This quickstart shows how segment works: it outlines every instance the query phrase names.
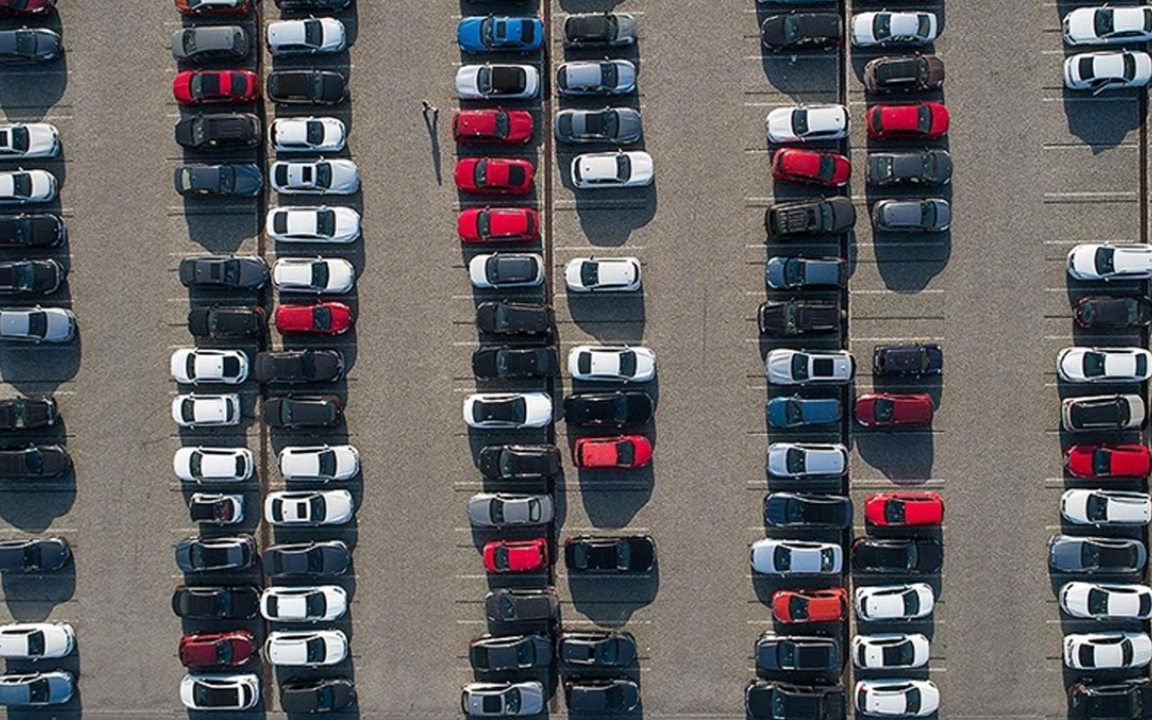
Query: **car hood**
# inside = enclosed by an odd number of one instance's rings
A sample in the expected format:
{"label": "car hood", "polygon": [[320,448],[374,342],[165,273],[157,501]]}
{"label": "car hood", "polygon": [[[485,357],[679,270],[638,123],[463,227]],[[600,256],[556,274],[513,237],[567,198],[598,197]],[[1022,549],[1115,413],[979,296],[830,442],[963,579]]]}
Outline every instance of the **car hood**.
{"label": "car hood", "polygon": [[457,36],[457,43],[461,46],[475,48],[482,48],[483,44],[481,38],[481,24],[485,18],[477,16],[472,17],[466,17],[461,20],[458,25]]}
{"label": "car hood", "polygon": [[478,76],[482,65],[465,65],[458,69],[456,76],[456,86],[458,93],[462,94],[466,93],[471,94],[478,92]]}
{"label": "car hood", "polygon": [[1097,8],[1092,7],[1078,8],[1068,13],[1063,22],[1065,35],[1074,40],[1094,40],[1096,36],[1094,19]]}
{"label": "car hood", "polygon": [[778,140],[791,139],[796,137],[793,131],[792,124],[792,115],[794,108],[789,107],[773,109],[768,115],[766,119],[767,130],[770,137]]}

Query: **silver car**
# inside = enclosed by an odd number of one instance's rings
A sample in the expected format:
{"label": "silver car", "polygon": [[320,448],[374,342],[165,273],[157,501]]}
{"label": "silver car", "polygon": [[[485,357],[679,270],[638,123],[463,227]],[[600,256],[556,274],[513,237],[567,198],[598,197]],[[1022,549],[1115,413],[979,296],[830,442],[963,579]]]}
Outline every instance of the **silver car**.
{"label": "silver car", "polygon": [[631,108],[620,107],[616,108],[608,107],[599,110],[564,109],[558,112],[554,120],[554,134],[558,143],[582,143],[605,142],[623,145],[638,142],[642,135],[642,120],[639,112]]}
{"label": "silver car", "polygon": [[480,527],[503,527],[517,525],[534,525],[550,523],[553,518],[553,503],[550,495],[499,494],[481,493],[470,498],[467,507],[467,514],[472,525]]}
{"label": "silver car", "polygon": [[1049,540],[1048,553],[1048,561],[1051,569],[1058,572],[1079,574],[1096,572],[1113,574],[1142,572],[1147,560],[1147,550],[1142,542],[1132,539],[1055,535]]}
{"label": "silver car", "polygon": [[0,125],[0,159],[13,159],[53,157],[59,153],[60,147],[59,133],[56,127],[48,123],[9,123]]}
{"label": "silver car", "polygon": [[43,342],[57,343],[68,342],[74,338],[76,329],[76,320],[74,314],[69,310],[61,308],[47,308],[37,306],[29,308],[0,308],[0,341],[7,340],[23,341],[36,343]]}
{"label": "silver car", "polygon": [[619,95],[629,93],[635,89],[637,73],[635,65],[626,59],[596,61],[580,61],[561,64],[556,73],[556,86],[560,96],[605,95]]}
{"label": "silver car", "polygon": [[269,171],[270,181],[273,188],[281,194],[353,194],[360,189],[360,174],[357,166],[353,161],[344,159],[331,160],[274,162]]}
{"label": "silver car", "polygon": [[75,677],[71,672],[60,670],[44,672],[0,675],[0,706],[40,706],[66,703],[72,698],[75,688]]}
{"label": "silver car", "polygon": [[536,715],[544,711],[544,686],[537,681],[514,683],[471,683],[462,687],[461,698],[461,708],[464,714],[476,717],[516,717]]}

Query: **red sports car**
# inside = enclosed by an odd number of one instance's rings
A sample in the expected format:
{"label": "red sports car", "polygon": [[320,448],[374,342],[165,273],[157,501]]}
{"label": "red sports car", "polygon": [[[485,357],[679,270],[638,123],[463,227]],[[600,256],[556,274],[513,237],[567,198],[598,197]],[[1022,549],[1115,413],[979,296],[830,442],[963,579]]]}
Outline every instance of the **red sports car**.
{"label": "red sports car", "polygon": [[783,623],[834,622],[843,620],[847,615],[848,601],[847,594],[844,588],[828,588],[821,589],[781,590],[774,592],[771,598],[772,611],[776,620]]}
{"label": "red sports car", "polygon": [[865,517],[868,524],[884,527],[896,527],[938,525],[943,521],[944,505],[940,496],[933,492],[896,492],[871,494],[865,497]]}
{"label": "red sports car", "polygon": [[234,630],[226,632],[205,634],[186,634],[181,637],[178,652],[181,663],[187,667],[231,667],[244,664],[255,654],[257,647],[253,635],[246,630]]}
{"label": "red sports car", "polygon": [[286,304],[278,306],[275,313],[275,324],[280,333],[313,333],[331,335],[343,333],[350,329],[353,323],[352,309],[343,303],[328,301],[306,305]]}
{"label": "red sports car", "polygon": [[529,540],[521,541],[502,540],[486,543],[483,548],[484,563],[487,570],[493,573],[530,572],[545,570],[550,566],[546,540],[542,537]]}
{"label": "red sports car", "polygon": [[851,165],[848,158],[836,153],[787,148],[782,148],[777,150],[773,157],[772,166],[773,177],[779,181],[790,181],[821,185],[827,187],[837,187],[847,185],[851,172]]}
{"label": "red sports car", "polygon": [[458,161],[455,171],[456,186],[462,191],[491,194],[524,195],[532,192],[533,168],[531,163],[525,160],[505,158],[466,158]]}
{"label": "red sports car", "polygon": [[532,242],[538,238],[540,225],[539,214],[532,208],[471,208],[461,212],[458,218],[458,230],[460,238],[465,242],[472,243],[503,242]]}
{"label": "red sports car", "polygon": [[27,16],[44,14],[50,12],[55,5],[55,0],[0,0],[0,14]]}
{"label": "red sports car", "polygon": [[248,13],[251,8],[251,0],[175,0],[175,6],[181,14],[191,16],[232,15],[239,15]]}
{"label": "red sports car", "polygon": [[636,435],[609,437],[586,437],[577,439],[573,449],[574,462],[577,467],[588,469],[635,469],[645,466],[650,462],[652,454],[652,443],[644,436]]}
{"label": "red sports car", "polygon": [[522,110],[508,111],[500,109],[460,110],[453,115],[452,124],[453,136],[456,142],[486,144],[521,144],[529,141],[533,137],[534,123],[531,113]]}
{"label": "red sports car", "polygon": [[253,103],[260,97],[260,85],[258,76],[253,72],[245,70],[196,70],[179,72],[173,79],[173,94],[178,103],[185,105],[229,103]]}
{"label": "red sports car", "polygon": [[856,400],[855,407],[856,420],[863,426],[928,425],[932,420],[934,408],[930,395],[924,393],[893,394],[889,393],[874,393],[859,396]]}
{"label": "red sports car", "polygon": [[945,105],[937,102],[923,102],[912,104],[890,105],[875,105],[867,110],[866,121],[868,136],[873,139],[931,139],[938,138],[946,134],[949,128],[949,113]]}
{"label": "red sports car", "polygon": [[1065,453],[1065,464],[1069,473],[1077,477],[1086,478],[1127,477],[1146,477],[1152,469],[1152,452],[1148,447],[1138,444],[1109,444],[1107,445],[1072,445]]}

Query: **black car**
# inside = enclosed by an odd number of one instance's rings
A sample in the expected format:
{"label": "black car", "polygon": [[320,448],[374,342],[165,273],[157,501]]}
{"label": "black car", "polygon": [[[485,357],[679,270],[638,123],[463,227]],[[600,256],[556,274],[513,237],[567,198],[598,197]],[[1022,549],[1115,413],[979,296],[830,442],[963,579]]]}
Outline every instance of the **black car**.
{"label": "black car", "polygon": [[616,429],[632,425],[643,425],[651,421],[654,413],[654,404],[650,395],[643,391],[618,391],[610,393],[595,393],[571,395],[564,399],[565,418],[568,423],[581,427]]}
{"label": "black car", "polygon": [[784,15],[768,16],[761,25],[761,38],[764,48],[772,52],[791,51],[810,49],[828,49],[840,46],[843,36],[843,27],[839,15],[834,13],[792,13]]}
{"label": "black car", "polygon": [[876,231],[893,232],[944,232],[951,226],[951,207],[949,202],[942,198],[914,198],[892,199],[882,199],[874,205],[871,214],[873,227]]}
{"label": "black car", "polygon": [[1069,691],[1070,716],[1080,718],[1117,718],[1127,720],[1137,720],[1152,717],[1152,683],[1147,679],[1137,679],[1111,684],[1101,684],[1079,683],[1072,686]]}
{"label": "black car", "polygon": [[942,373],[943,353],[939,345],[931,344],[917,344],[915,345],[892,346],[878,345],[874,347],[873,360],[873,373],[877,375],[920,376]]}
{"label": "black car", "polygon": [[0,399],[0,431],[17,431],[44,428],[53,426],[57,422],[58,414],[56,403],[52,398],[21,398]]}
{"label": "black car", "polygon": [[221,60],[233,61],[246,58],[250,50],[250,43],[246,32],[242,27],[235,25],[200,25],[185,28],[175,32],[172,38],[171,49],[174,59],[184,62],[197,63]]}
{"label": "black car", "polygon": [[25,28],[0,31],[0,62],[46,62],[55,60],[61,56],[63,47],[60,35],[53,31],[45,28]]}
{"label": "black car", "polygon": [[335,382],[344,376],[344,357],[338,350],[310,350],[289,350],[270,352],[258,352],[255,362],[255,378],[262,383],[290,383]]}
{"label": "black car", "polygon": [[880,187],[904,184],[935,185],[948,184],[951,180],[953,166],[949,152],[942,150],[925,150],[921,151],[870,153],[867,158],[867,184]]}
{"label": "black car", "polygon": [[776,492],[766,496],[764,502],[764,520],[767,525],[777,527],[804,526],[828,526],[840,528],[846,528],[851,526],[853,515],[852,501],[848,497],[829,495],[782,492]]}
{"label": "black car", "polygon": [[276,6],[282,10],[289,11],[315,11],[334,12],[342,10],[349,6],[353,0],[275,0]]}
{"label": "black car", "polygon": [[338,72],[313,69],[309,70],[284,70],[270,72],[266,82],[266,93],[269,99],[276,103],[289,104],[328,105],[341,103],[347,97],[347,84],[343,75]]}
{"label": "black car", "polygon": [[213,306],[208,308],[194,308],[189,311],[187,324],[189,332],[195,337],[216,338],[234,338],[258,336],[264,332],[264,311],[261,307],[229,306]]}
{"label": "black car", "polygon": [[542,378],[557,375],[559,366],[556,349],[553,345],[546,347],[517,348],[507,347],[482,347],[474,352],[472,359],[473,372],[478,379]]}
{"label": "black car", "polygon": [[539,304],[506,302],[483,302],[476,308],[476,325],[481,332],[503,335],[528,335],[551,336],[554,325],[554,313],[551,307]]}
{"label": "black car", "polygon": [[846,694],[844,688],[837,686],[832,687],[800,686],[762,680],[756,680],[749,684],[745,691],[745,706],[748,720],[843,720],[846,716]]}
{"label": "black car", "polygon": [[212,255],[182,259],[179,265],[179,279],[185,287],[204,287],[238,289],[257,289],[263,286],[268,278],[268,268],[266,262],[259,256]]}
{"label": "black car", "polygon": [[485,599],[485,613],[488,621],[495,623],[548,623],[558,619],[559,611],[559,600],[555,589],[550,587],[541,589],[500,589],[489,592]]}
{"label": "black car", "polygon": [[265,573],[270,576],[315,575],[331,576],[344,574],[351,566],[351,553],[346,544],[338,540],[327,540],[301,543],[272,545],[263,552],[263,564]]}
{"label": "black car", "polygon": [[336,711],[348,707],[356,700],[354,684],[350,679],[340,678],[316,678],[314,679],[298,679],[283,683],[280,687],[280,708],[287,713],[320,713]]}
{"label": "black car", "polygon": [[66,224],[62,218],[53,214],[39,214],[0,215],[0,248],[24,249],[57,247],[63,243],[67,236]]}
{"label": "black car", "polygon": [[238,164],[210,165],[194,164],[177,166],[174,172],[174,185],[177,192],[185,196],[231,196],[254,197],[260,193],[263,185],[262,174],[255,164]]}
{"label": "black car", "polygon": [[176,142],[183,147],[196,150],[209,150],[235,148],[250,148],[258,146],[261,141],[261,127],[259,119],[252,113],[226,113],[224,114],[198,114],[190,118],[179,121],[175,126],[174,133]]}
{"label": "black car", "polygon": [[581,667],[620,667],[629,665],[637,659],[637,646],[634,636],[627,632],[611,631],[590,631],[586,632],[567,632],[560,635],[558,643],[557,654],[561,662]]}
{"label": "black car", "polygon": [[1152,302],[1148,298],[1136,296],[1128,297],[1088,296],[1079,299],[1073,309],[1075,320],[1080,327],[1086,329],[1123,329],[1147,326],[1152,320]]}
{"label": "black car", "polygon": [[570,714],[619,714],[632,712],[638,705],[640,700],[639,686],[631,680],[623,678],[607,679],[571,678],[564,683],[565,700]]}
{"label": "black car", "polygon": [[265,420],[269,427],[281,428],[325,427],[332,426],[340,421],[342,414],[342,403],[339,397],[334,395],[322,396],[286,396],[269,398],[265,401],[264,410]]}
{"label": "black car", "polygon": [[636,39],[636,24],[633,16],[626,13],[605,12],[607,13],[584,13],[569,15],[565,20],[563,27],[565,47],[576,48],[599,46],[621,46],[633,44]]}
{"label": "black car", "polygon": [[560,451],[556,446],[547,444],[539,445],[497,445],[484,447],[479,454],[479,469],[484,476],[491,479],[506,480],[537,480],[560,474]]}
{"label": "black car", "polygon": [[64,538],[49,537],[45,538],[16,539],[0,540],[0,572],[54,572],[65,566],[71,556],[70,546]]}
{"label": "black car", "polygon": [[931,573],[938,572],[942,566],[943,552],[942,546],[937,540],[925,538],[886,538],[860,537],[853,543],[853,566],[857,571],[880,573]]}
{"label": "black car", "polygon": [[29,445],[29,447],[0,449],[0,479],[49,478],[56,478],[61,476],[71,468],[71,460],[65,449],[57,445]]}
{"label": "black car", "polygon": [[655,561],[655,546],[652,537],[641,535],[631,536],[579,536],[565,540],[564,547],[565,565],[570,573],[614,573],[647,572],[653,568]]}
{"label": "black car", "polygon": [[255,541],[250,534],[226,537],[190,537],[181,541],[175,551],[176,564],[182,572],[188,573],[232,570],[236,571],[246,569],[254,564],[257,554]]}
{"label": "black car", "polygon": [[477,671],[486,672],[519,671],[551,667],[553,655],[551,641],[542,634],[507,636],[486,635],[472,640],[469,646],[469,657],[472,668]]}
{"label": "black car", "polygon": [[920,92],[940,89],[945,81],[945,69],[943,61],[935,55],[924,55],[916,54],[909,56],[895,56],[875,58],[865,65],[863,73],[863,81],[866,92],[874,94],[883,94],[893,92]]}
{"label": "black car", "polygon": [[178,586],[173,594],[171,603],[174,613],[181,618],[227,620],[253,618],[259,610],[260,589],[254,586],[220,586],[200,587]]}
{"label": "black car", "polygon": [[850,199],[845,197],[833,197],[824,199],[805,200],[774,205],[769,207],[765,213],[765,228],[769,239],[785,240],[792,236],[803,236],[815,234],[834,234],[846,232],[852,229],[856,220],[856,210]]}
{"label": "black car", "polygon": [[785,636],[766,631],[757,640],[754,651],[757,673],[773,673],[795,671],[805,671],[821,673],[839,673],[843,665],[843,659],[839,643],[835,638],[811,636]]}
{"label": "black car", "polygon": [[58,289],[65,275],[65,269],[56,261],[49,258],[39,260],[21,260],[0,262],[0,295],[41,294],[49,294]]}
{"label": "black car", "polygon": [[838,332],[845,315],[838,303],[796,300],[772,301],[761,304],[758,314],[758,321],[760,332],[770,336],[789,336]]}

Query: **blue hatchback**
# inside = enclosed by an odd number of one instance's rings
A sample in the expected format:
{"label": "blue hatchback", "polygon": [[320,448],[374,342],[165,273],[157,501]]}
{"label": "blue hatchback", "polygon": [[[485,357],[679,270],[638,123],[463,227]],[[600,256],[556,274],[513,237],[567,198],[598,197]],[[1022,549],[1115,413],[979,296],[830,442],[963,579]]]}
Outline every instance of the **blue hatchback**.
{"label": "blue hatchback", "polygon": [[493,52],[510,51],[523,53],[539,50],[543,43],[543,25],[539,19],[518,17],[464,17],[460,22],[458,29],[458,45],[465,52]]}

